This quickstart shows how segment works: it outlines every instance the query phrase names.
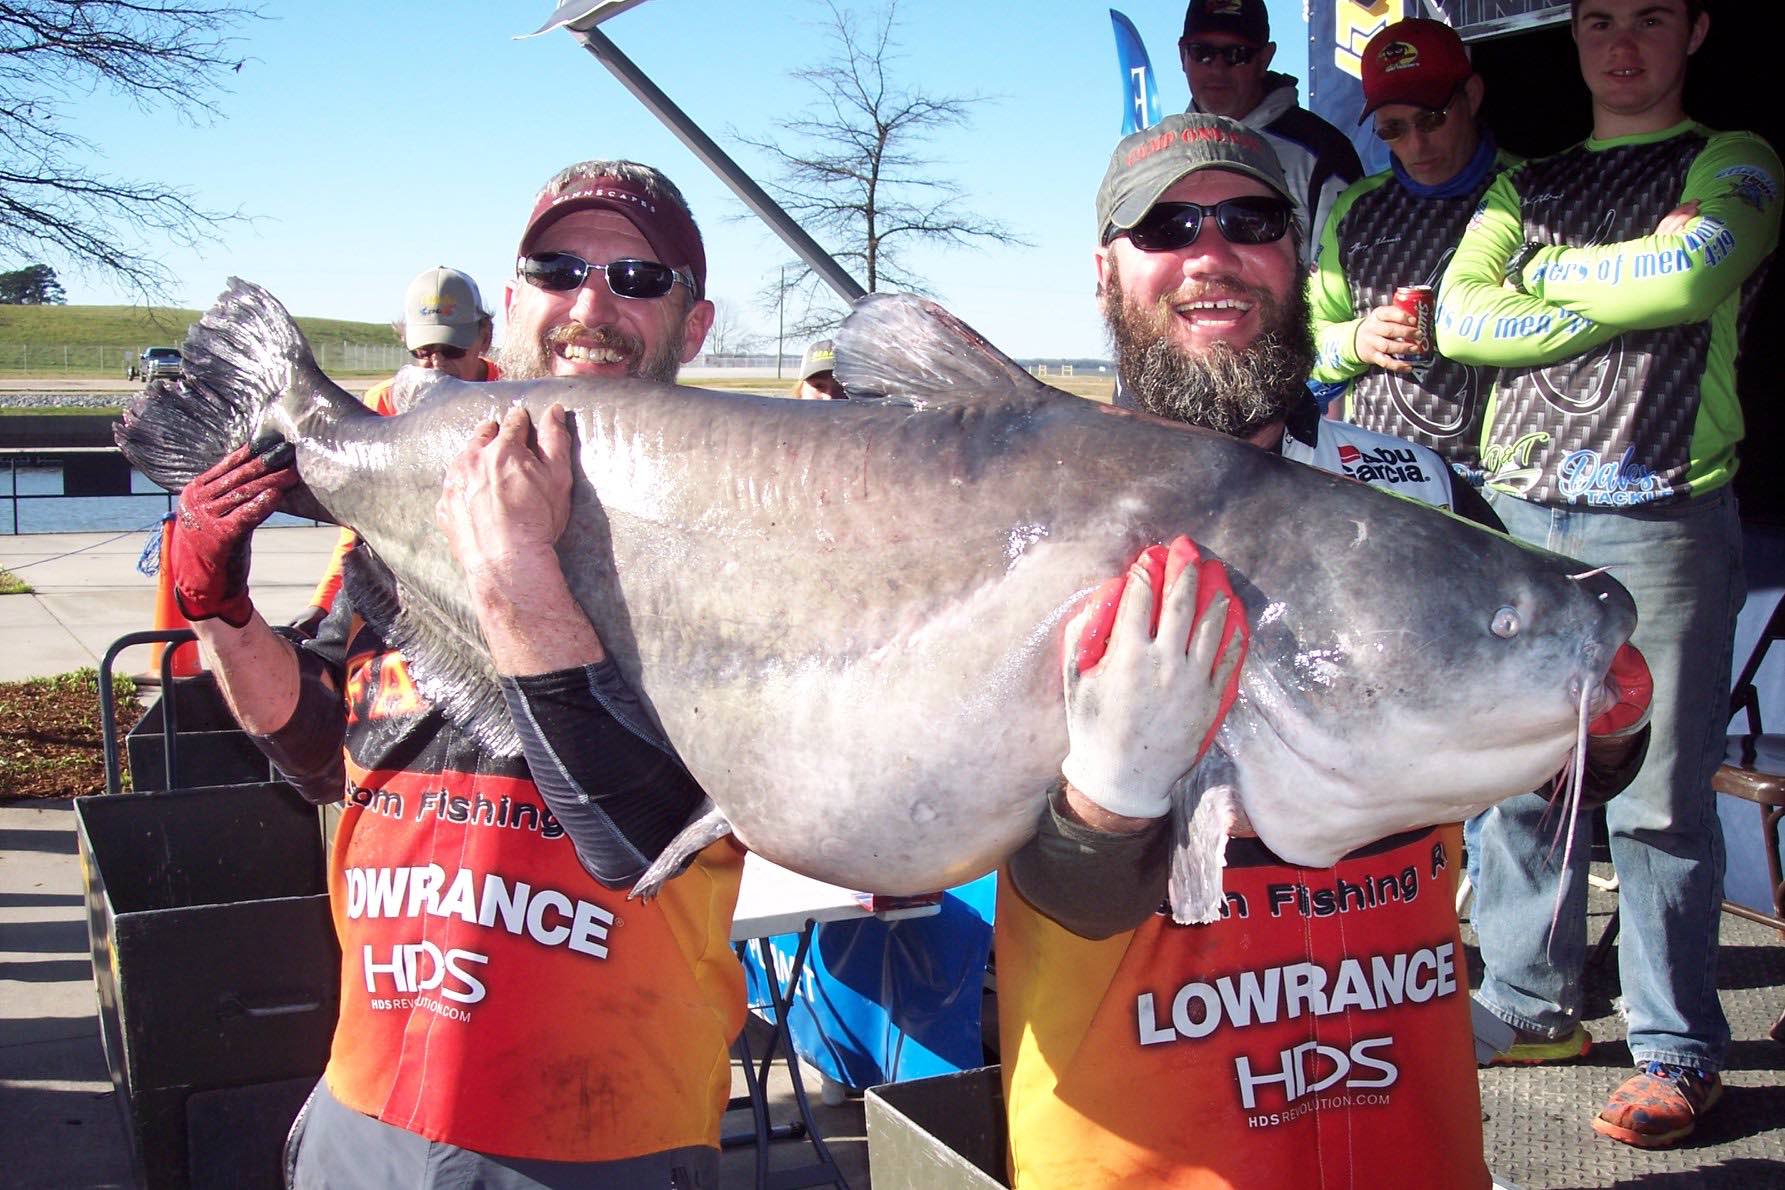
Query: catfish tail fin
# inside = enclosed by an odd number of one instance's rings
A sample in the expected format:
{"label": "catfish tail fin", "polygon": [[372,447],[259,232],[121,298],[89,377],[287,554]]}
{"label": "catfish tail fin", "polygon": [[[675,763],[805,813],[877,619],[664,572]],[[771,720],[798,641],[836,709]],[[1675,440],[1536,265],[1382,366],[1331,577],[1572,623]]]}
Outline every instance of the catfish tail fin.
{"label": "catfish tail fin", "polygon": [[[180,379],[154,381],[126,410],[113,435],[128,461],[164,488],[177,490],[244,442],[281,438],[294,443],[346,418],[373,415],[322,374],[293,318],[271,294],[256,285],[233,278],[211,308],[189,331],[182,346],[183,366]],[[301,485],[288,492],[280,507],[294,514],[332,520]]]}

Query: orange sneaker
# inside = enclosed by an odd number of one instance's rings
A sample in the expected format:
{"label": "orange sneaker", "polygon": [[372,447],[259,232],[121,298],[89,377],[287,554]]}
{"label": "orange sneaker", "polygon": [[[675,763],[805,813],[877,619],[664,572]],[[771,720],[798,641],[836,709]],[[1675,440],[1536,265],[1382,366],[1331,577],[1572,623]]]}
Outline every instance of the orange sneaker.
{"label": "orange sneaker", "polygon": [[1699,1119],[1719,1101],[1723,1088],[1719,1073],[1703,1073],[1693,1068],[1650,1061],[1643,1070],[1627,1079],[1611,1096],[1606,1106],[1592,1122],[1597,1133],[1641,1149],[1669,1148],[1692,1133]]}

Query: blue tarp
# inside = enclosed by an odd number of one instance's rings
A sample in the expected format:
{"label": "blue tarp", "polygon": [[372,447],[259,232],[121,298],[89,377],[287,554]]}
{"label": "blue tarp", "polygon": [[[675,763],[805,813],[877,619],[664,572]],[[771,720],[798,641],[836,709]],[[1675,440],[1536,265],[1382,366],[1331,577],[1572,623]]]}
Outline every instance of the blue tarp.
{"label": "blue tarp", "polygon": [[[986,1064],[981,1035],[981,1004],[991,939],[996,877],[992,875],[945,892],[939,914],[890,922],[871,919],[819,925],[790,1013],[789,1027],[797,1052],[812,1066],[851,1089],[954,1072]],[[769,1002],[762,967],[752,946],[745,963],[751,1005],[766,1006]],[[772,938],[778,974],[784,979],[796,953],[797,934]]]}

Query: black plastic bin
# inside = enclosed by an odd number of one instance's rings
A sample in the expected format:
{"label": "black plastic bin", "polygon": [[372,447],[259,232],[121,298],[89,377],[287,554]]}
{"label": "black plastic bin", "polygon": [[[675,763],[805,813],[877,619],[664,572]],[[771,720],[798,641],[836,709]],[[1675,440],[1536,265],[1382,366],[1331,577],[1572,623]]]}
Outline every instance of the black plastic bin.
{"label": "black plastic bin", "polygon": [[875,1190],[987,1190],[1005,1187],[1007,1135],[1000,1066],[988,1066],[951,1074],[872,1087],[865,1094],[865,1114],[871,1182]]}
{"label": "black plastic bin", "polygon": [[326,1061],[338,1007],[339,956],[329,911],[317,810],[281,782],[81,798],[75,802],[102,1036],[141,1182],[148,1187],[279,1187],[282,1138]]}
{"label": "black plastic bin", "polygon": [[[239,729],[209,671],[191,678],[178,679],[154,702],[142,720],[125,736],[132,786],[138,792],[267,781],[278,776],[246,732]],[[175,766],[171,786],[167,778],[164,728],[167,703],[174,699],[175,719]]]}

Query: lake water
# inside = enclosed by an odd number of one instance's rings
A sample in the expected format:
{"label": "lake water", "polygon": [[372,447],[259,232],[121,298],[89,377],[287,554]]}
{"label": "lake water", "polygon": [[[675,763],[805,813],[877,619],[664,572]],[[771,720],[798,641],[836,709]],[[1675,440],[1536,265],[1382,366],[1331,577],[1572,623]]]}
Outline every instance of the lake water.
{"label": "lake water", "polygon": [[[131,473],[130,495],[65,497],[61,467],[13,467],[0,461],[0,535],[75,532],[122,532],[151,529],[170,508],[173,497],[136,470]],[[308,525],[314,522],[278,513],[267,522],[273,525]]]}

